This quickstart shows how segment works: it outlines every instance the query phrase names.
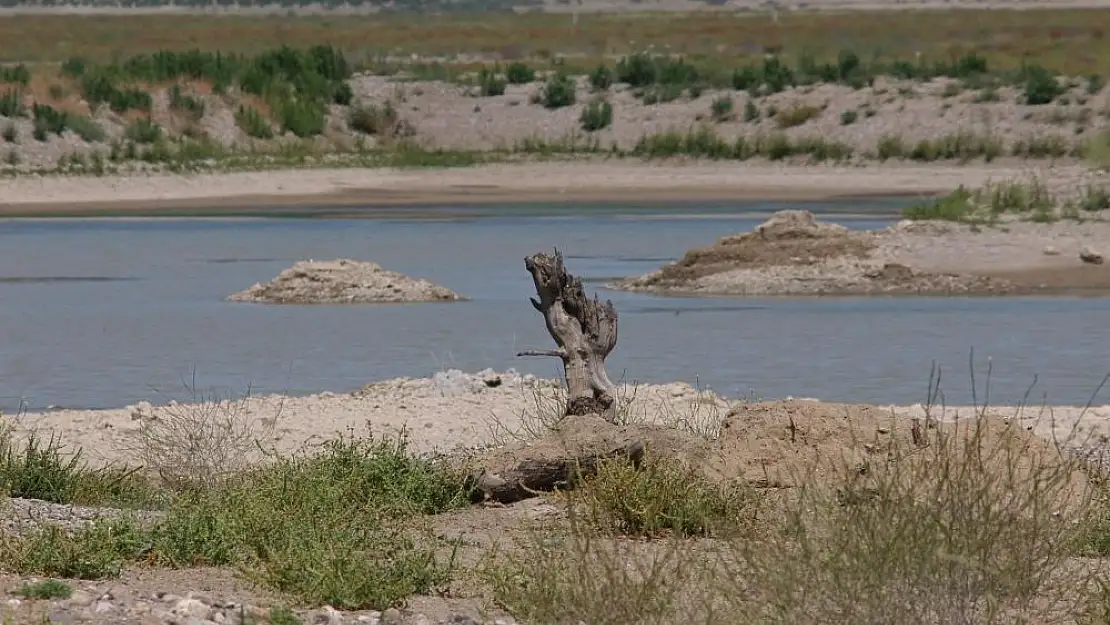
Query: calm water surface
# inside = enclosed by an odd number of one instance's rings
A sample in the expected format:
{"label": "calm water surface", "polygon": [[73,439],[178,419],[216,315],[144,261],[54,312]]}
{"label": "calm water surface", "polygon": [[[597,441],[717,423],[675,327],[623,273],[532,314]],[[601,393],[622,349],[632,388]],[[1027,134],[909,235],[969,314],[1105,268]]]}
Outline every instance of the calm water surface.
{"label": "calm water surface", "polygon": [[[552,346],[541,319],[528,302],[533,286],[522,261],[526,255],[558,246],[591,292],[608,278],[643,273],[724,235],[750,229],[774,209],[806,207],[854,228],[882,227],[894,219],[900,200],[824,204],[770,203],[673,207],[512,207],[423,210],[418,218],[393,210],[387,219],[85,220],[0,221],[0,409],[11,411],[20,406],[119,407],[145,398],[155,402],[188,397],[184,382],[223,393],[344,391],[383,377],[429,375],[440,369],[514,368],[542,375],[559,375],[557,360],[514,358],[516,350]],[[651,382],[688,380],[730,395],[811,396],[843,401],[912,402],[923,400],[932,361],[943,366],[943,386],[950,403],[969,401],[968,355],[974,347],[981,384],[988,356],[993,360],[992,402],[1018,402],[1037,376],[1033,397],[1051,403],[1085,403],[1108,370],[1110,299],[839,298],[835,299],[683,299],[609,292],[621,315],[620,339],[609,365],[612,376]],[[474,299],[465,303],[373,306],[269,306],[225,302],[226,295],[271,278],[300,258],[367,258],[399,272],[428,278]]]}

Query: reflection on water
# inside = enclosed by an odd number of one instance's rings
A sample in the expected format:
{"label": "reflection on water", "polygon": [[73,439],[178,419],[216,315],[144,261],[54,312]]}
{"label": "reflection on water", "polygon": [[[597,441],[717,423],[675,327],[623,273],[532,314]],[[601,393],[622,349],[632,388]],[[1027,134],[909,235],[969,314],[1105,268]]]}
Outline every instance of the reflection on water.
{"label": "reflection on water", "polygon": [[[613,278],[646,273],[688,250],[755,226],[771,211],[804,204],[766,202],[678,207],[643,206],[467,207],[463,210],[390,209],[390,219],[366,219],[375,209],[363,210],[360,219],[120,220],[0,221],[0,333],[0,409],[12,412],[23,398],[32,406],[104,407],[182,397],[183,382],[195,375],[198,386],[232,393],[343,391],[385,377],[428,375],[439,369],[515,368],[541,375],[559,375],[559,364],[548,359],[515,359],[518,350],[552,346],[541,319],[528,302],[534,287],[524,268],[524,256],[558,247],[592,292]],[[1110,365],[1101,365],[1110,331],[1105,324],[1110,302],[1104,299],[785,298],[779,299],[671,298],[601,290],[620,312],[620,339],[610,361],[612,376],[644,381],[694,380],[731,395],[810,396],[849,401],[922,402],[932,361],[942,364],[947,402],[969,402],[968,350],[993,358],[992,401],[1016,403],[1038,373],[1037,399],[1045,391],[1050,403],[1085,403]],[[430,279],[473,299],[449,304],[368,306],[259,306],[225,301],[225,296],[276,276],[298,259],[369,259],[393,270]],[[900,200],[810,205],[853,228],[883,227],[895,218]],[[446,216],[465,212],[469,220],[403,219],[403,215]]]}

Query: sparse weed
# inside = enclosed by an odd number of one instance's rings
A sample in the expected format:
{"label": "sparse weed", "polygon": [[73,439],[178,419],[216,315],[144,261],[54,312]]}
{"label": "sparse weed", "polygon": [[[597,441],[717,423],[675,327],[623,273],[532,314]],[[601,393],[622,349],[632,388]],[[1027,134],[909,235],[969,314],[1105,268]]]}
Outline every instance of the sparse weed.
{"label": "sparse weed", "polygon": [[281,399],[273,409],[273,414],[262,418],[254,417],[249,405],[251,398],[224,398],[214,394],[202,395],[192,386],[192,401],[185,403],[172,402],[151,408],[148,414],[141,411],[137,416],[140,423],[133,440],[123,445],[150,470],[156,472],[166,485],[175,490],[184,490],[201,486],[210,487],[250,466],[260,452],[272,441],[281,413]]}
{"label": "sparse weed", "polygon": [[582,129],[586,132],[595,132],[611,125],[613,118],[613,109],[611,104],[605,100],[593,100],[584,107],[580,117],[580,122]]}
{"label": "sparse weed", "polygon": [[802,125],[815,118],[821,114],[821,109],[813,106],[797,106],[780,112],[775,117],[776,124],[780,127],[784,129]]}
{"label": "sparse weed", "polygon": [[14,593],[27,599],[49,600],[56,599],[67,599],[72,596],[73,588],[63,581],[52,579],[34,583],[25,583],[14,591]]}
{"label": "sparse weed", "polygon": [[399,118],[396,110],[390,101],[381,106],[369,105],[359,105],[352,107],[348,114],[348,124],[353,130],[370,135],[387,136],[391,134],[397,125]]}
{"label": "sparse weed", "polygon": [[715,121],[722,122],[731,120],[734,115],[734,102],[732,97],[728,95],[721,95],[714,99],[711,106],[711,113],[712,117]]}

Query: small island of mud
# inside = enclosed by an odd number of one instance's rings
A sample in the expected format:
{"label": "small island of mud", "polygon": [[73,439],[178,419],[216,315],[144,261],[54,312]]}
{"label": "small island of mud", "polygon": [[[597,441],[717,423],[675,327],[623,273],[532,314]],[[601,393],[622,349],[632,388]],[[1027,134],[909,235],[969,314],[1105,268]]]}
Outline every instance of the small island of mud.
{"label": "small island of mud", "polygon": [[354,304],[465,301],[464,297],[425,279],[411,277],[384,269],[375,263],[343,259],[325,261],[300,261],[282,272],[273,280],[264,284],[258,284],[228,297],[229,301],[283,304]]}
{"label": "small island of mud", "polygon": [[949,295],[1001,295],[1110,292],[1110,271],[1105,266],[1084,261],[1082,256],[1110,239],[1110,223],[1104,221],[1037,223],[1015,221],[987,227],[931,221],[903,221],[883,230],[861,231],[821,222],[809,211],[788,210],[778,212],[751,232],[727,236],[710,246],[689,250],[682,258],[648,274],[618,281],[608,287],[621,290],[680,296]]}

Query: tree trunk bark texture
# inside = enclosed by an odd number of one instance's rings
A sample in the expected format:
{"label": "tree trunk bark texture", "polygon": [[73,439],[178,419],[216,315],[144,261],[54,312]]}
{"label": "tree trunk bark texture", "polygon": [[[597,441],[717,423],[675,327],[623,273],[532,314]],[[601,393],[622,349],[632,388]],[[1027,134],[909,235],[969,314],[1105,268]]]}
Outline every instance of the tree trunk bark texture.
{"label": "tree trunk bark texture", "polygon": [[616,386],[610,379],[605,367],[605,360],[615,347],[618,333],[618,315],[610,299],[602,304],[595,295],[592,301],[586,297],[580,280],[566,271],[561,253],[556,249],[554,255],[536,254],[525,259],[526,268],[533,278],[538,298],[530,298],[534,308],[543,315],[549,333],[557,344],[558,349],[522,352],[521,355],[540,355],[557,356],[562,360],[568,393],[565,416],[597,415],[614,424],[617,418]]}

